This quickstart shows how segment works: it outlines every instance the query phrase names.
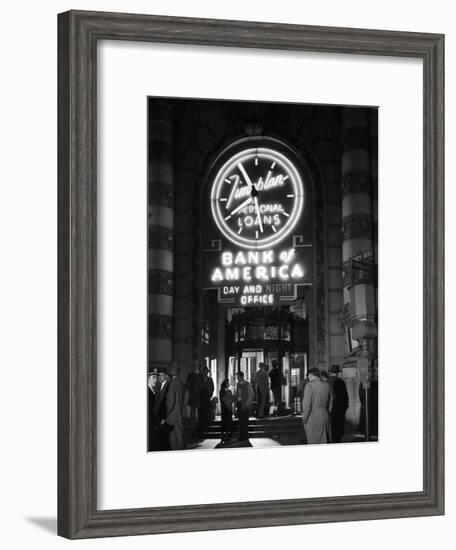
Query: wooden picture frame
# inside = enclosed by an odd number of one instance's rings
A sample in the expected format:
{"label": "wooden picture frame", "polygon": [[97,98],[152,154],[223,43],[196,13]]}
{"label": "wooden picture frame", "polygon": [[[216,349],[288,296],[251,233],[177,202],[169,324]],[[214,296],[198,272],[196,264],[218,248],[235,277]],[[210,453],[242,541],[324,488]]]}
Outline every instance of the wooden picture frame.
{"label": "wooden picture frame", "polygon": [[[444,36],[431,34],[168,17],[159,16],[70,11],[58,16],[58,94],[58,210],[58,303],[58,439],[58,534],[68,538],[79,538],[286,525],[340,521],[438,515],[444,512],[444,190]],[[424,257],[423,328],[424,334],[423,491],[416,492],[333,497],[102,511],[97,509],[97,273],[97,160],[96,153],[97,115],[96,111],[97,41],[101,39],[256,48],[419,58],[423,60],[424,124]]]}

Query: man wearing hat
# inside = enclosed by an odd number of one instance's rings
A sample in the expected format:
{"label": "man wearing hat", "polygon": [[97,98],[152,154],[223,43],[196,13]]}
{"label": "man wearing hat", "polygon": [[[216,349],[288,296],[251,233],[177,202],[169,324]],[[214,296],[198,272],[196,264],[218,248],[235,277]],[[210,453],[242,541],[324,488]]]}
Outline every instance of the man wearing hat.
{"label": "man wearing hat", "polygon": [[257,395],[257,412],[256,414],[257,418],[264,418],[266,411],[266,407],[268,399],[269,393],[269,377],[266,371],[266,364],[260,361],[258,370],[255,374],[255,383]]}
{"label": "man wearing hat", "polygon": [[282,372],[276,360],[272,360],[272,369],[269,374],[270,380],[270,387],[272,391],[274,399],[274,403],[275,407],[274,415],[278,415],[280,411],[281,407],[281,403],[282,387],[284,384],[284,380]]}
{"label": "man wearing hat", "polygon": [[154,411],[154,407],[159,390],[159,383],[158,379],[159,375],[157,367],[149,372],[148,377],[148,451],[158,450],[159,446],[158,439],[157,422]]}
{"label": "man wearing hat", "polygon": [[171,450],[181,450],[186,448],[183,430],[183,416],[185,389],[185,385],[179,376],[179,368],[177,363],[172,363],[168,370],[168,374],[170,378],[169,386],[166,398],[166,423],[171,429],[169,436],[169,442]]}
{"label": "man wearing hat", "polygon": [[198,361],[193,361],[193,370],[189,373],[187,377],[186,386],[188,390],[188,401],[187,403],[190,408],[190,419],[195,422],[198,418],[198,411],[200,404],[200,392],[204,382],[203,380],[203,376],[200,370],[200,366]]}
{"label": "man wearing hat", "polygon": [[156,420],[158,439],[158,450],[170,450],[169,436],[170,432],[170,427],[167,423],[167,394],[169,390],[169,378],[165,368],[158,368],[159,373],[158,378],[160,384],[158,393],[156,395],[153,413]]}
{"label": "man wearing hat", "polygon": [[253,390],[249,382],[245,380],[243,372],[239,371],[236,375],[237,379],[236,394],[235,398],[239,423],[239,441],[247,441],[249,438],[249,420],[250,408],[253,398]]}
{"label": "man wearing hat", "polygon": [[328,443],[331,442],[331,430],[329,416],[329,408],[331,400],[331,393],[329,384],[321,381],[319,369],[314,367],[308,370],[308,382],[305,386],[302,408],[302,417],[308,444]]}
{"label": "man wearing hat", "polygon": [[212,379],[209,375],[209,370],[206,365],[202,369],[202,376],[199,397],[199,406],[198,410],[199,424],[198,426],[201,436],[204,436],[208,428],[211,414],[211,402],[214,391],[214,383]]}
{"label": "man wearing hat", "polygon": [[330,369],[330,377],[329,381],[332,393],[332,403],[330,415],[331,419],[332,442],[337,443],[341,442],[344,432],[345,417],[349,402],[347,390],[345,382],[338,376],[341,369],[340,369],[339,365],[332,365]]}

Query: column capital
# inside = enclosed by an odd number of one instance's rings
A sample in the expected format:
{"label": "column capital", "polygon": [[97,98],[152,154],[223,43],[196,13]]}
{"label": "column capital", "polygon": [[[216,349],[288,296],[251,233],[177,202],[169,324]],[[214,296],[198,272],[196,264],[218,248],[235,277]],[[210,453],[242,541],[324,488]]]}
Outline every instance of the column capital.
{"label": "column capital", "polygon": [[351,194],[360,193],[364,193],[369,194],[371,190],[372,186],[371,179],[371,175],[369,171],[362,169],[352,170],[343,174],[342,177],[342,196],[345,197]]}
{"label": "column capital", "polygon": [[353,214],[345,217],[342,222],[342,235],[343,241],[360,238],[367,239],[372,239],[373,233],[373,220],[371,214],[365,214],[359,213],[357,214]]}

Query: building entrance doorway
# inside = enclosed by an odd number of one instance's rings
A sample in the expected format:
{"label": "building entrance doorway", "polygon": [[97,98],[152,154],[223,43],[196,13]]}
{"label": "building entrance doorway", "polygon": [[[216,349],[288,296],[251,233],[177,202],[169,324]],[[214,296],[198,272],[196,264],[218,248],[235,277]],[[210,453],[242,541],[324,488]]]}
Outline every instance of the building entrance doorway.
{"label": "building entrance doorway", "polygon": [[[308,327],[307,318],[299,314],[300,308],[296,307],[284,306],[276,308],[271,307],[236,309],[226,310],[225,337],[225,355],[227,359],[227,377],[234,388],[236,381],[236,372],[243,371],[246,380],[250,382],[255,392],[255,375],[259,368],[259,363],[264,363],[269,374],[276,363],[280,372],[281,386],[280,410],[285,413],[301,413],[301,405],[302,383],[306,374],[308,355]],[[270,403],[275,402],[271,390],[269,398]]]}
{"label": "building entrance doorway", "polygon": [[[217,294],[212,291],[205,291],[203,299],[204,307],[204,316],[202,322],[202,331],[201,354],[218,391],[223,380],[227,379],[233,392],[237,386],[236,373],[242,371],[246,379],[252,386],[255,392],[255,375],[259,368],[259,363],[265,363],[268,375],[272,370],[276,363],[281,373],[280,409],[283,414],[297,414],[301,412],[303,384],[308,367],[310,350],[309,343],[309,295],[303,292],[295,301],[287,305],[275,307],[268,306],[241,308],[229,308],[221,306],[217,301]],[[274,404],[274,397],[271,390],[269,402]]]}
{"label": "building entrance doorway", "polygon": [[253,383],[255,379],[255,373],[258,369],[260,363],[264,362],[264,350],[252,350],[246,349],[241,351],[241,355],[239,359],[239,370],[245,373],[245,379],[251,383]]}

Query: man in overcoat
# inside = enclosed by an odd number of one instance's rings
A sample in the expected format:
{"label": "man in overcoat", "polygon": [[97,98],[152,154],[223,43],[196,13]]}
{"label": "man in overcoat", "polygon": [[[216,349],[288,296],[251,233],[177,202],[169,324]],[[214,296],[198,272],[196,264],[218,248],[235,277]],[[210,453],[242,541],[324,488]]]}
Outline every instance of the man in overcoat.
{"label": "man in overcoat", "polygon": [[169,386],[166,397],[166,422],[169,427],[170,425],[169,442],[171,450],[181,450],[186,448],[183,429],[183,414],[185,391],[185,385],[179,376],[179,369],[177,363],[172,363],[168,370],[168,374],[170,378]]}
{"label": "man in overcoat", "polygon": [[189,373],[187,377],[186,386],[188,390],[188,401],[187,403],[190,408],[190,419],[194,421],[198,419],[198,409],[200,405],[200,392],[203,382],[203,376],[200,370],[198,361],[193,362],[193,370]]}
{"label": "man in overcoat", "polygon": [[320,380],[320,371],[316,368],[311,368],[308,373],[308,382],[305,387],[302,408],[302,418],[307,439],[307,444],[331,443],[331,429],[329,417],[329,410],[331,399],[331,392],[329,384]]}
{"label": "man in overcoat", "polygon": [[345,382],[339,376],[340,369],[339,365],[332,365],[330,369],[330,377],[329,381],[332,393],[332,403],[330,412],[332,436],[332,443],[340,443],[344,434],[345,417],[349,404],[348,394]]}
{"label": "man in overcoat", "polygon": [[157,427],[157,422],[154,411],[155,403],[159,390],[160,385],[158,379],[159,375],[157,367],[155,368],[148,374],[148,451],[158,450],[159,446],[159,439]]}
{"label": "man in overcoat", "polygon": [[198,412],[199,418],[199,428],[201,435],[204,435],[208,428],[210,419],[211,405],[211,401],[214,391],[214,383],[212,379],[209,375],[209,369],[205,366],[202,370],[202,378],[199,396],[199,408]]}
{"label": "man in overcoat", "polygon": [[240,432],[239,439],[241,441],[245,441],[249,439],[249,420],[250,408],[253,398],[253,391],[249,382],[244,379],[244,372],[237,372],[236,403],[237,411],[239,422],[239,428]]}
{"label": "man in overcoat", "polygon": [[273,360],[272,363],[272,369],[269,374],[270,380],[270,385],[273,395],[275,407],[274,415],[278,415],[281,407],[281,402],[282,386],[284,382],[283,375],[278,365],[277,361]]}
{"label": "man in overcoat", "polygon": [[169,389],[169,378],[165,369],[160,369],[158,378],[160,386],[157,394],[156,395],[154,407],[154,415],[157,424],[158,442],[158,450],[170,450],[170,445],[169,441],[170,427],[166,422],[167,416],[167,393]]}

